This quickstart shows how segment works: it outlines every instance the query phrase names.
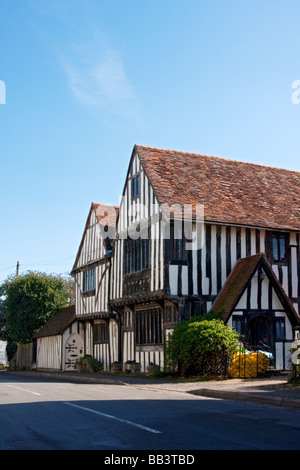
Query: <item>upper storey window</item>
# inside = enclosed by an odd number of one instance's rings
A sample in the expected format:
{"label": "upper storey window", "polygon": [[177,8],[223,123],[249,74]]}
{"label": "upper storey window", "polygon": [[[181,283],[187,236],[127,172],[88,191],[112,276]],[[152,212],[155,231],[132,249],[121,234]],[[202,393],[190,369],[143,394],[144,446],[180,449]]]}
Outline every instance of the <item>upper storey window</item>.
{"label": "upper storey window", "polygon": [[140,196],[140,175],[136,175],[132,180],[132,198],[134,199]]}
{"label": "upper storey window", "polygon": [[285,233],[276,232],[272,232],[272,249],[273,261],[277,262],[284,261],[286,260],[287,250],[287,238]]}
{"label": "upper storey window", "polygon": [[170,261],[187,261],[187,253],[185,248],[186,244],[186,240],[184,234],[183,227],[183,223],[175,222],[170,222]]}
{"label": "upper storey window", "polygon": [[88,269],[83,272],[83,291],[84,293],[91,292],[95,290],[95,268],[90,268],[92,269]]}
{"label": "upper storey window", "polygon": [[147,269],[150,267],[150,240],[138,238],[137,240],[132,239],[128,239],[124,240],[124,274],[131,274],[131,273]]}

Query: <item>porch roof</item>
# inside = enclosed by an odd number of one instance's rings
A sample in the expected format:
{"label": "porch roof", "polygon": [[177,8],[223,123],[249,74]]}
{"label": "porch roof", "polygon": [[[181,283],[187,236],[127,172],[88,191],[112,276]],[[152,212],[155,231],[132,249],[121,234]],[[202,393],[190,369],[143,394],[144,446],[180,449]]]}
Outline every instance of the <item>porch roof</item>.
{"label": "porch roof", "polygon": [[296,326],[300,324],[300,319],[293,305],[275,274],[265,254],[263,252],[258,254],[243,258],[238,260],[223,287],[212,306],[212,310],[218,312],[223,312],[223,318],[225,322],[228,319],[238,302],[255,273],[262,267],[268,277],[285,310],[290,320],[292,325]]}

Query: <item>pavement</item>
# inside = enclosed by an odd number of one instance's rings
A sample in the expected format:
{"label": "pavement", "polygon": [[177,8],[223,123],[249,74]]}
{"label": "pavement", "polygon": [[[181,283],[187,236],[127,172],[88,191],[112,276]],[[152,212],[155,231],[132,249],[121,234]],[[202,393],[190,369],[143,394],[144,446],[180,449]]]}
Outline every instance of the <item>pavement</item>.
{"label": "pavement", "polygon": [[123,373],[119,375],[102,372],[94,374],[85,374],[75,372],[29,371],[1,371],[0,373],[16,377],[20,376],[37,378],[42,377],[54,380],[62,380],[87,383],[96,383],[125,386],[129,386],[144,389],[179,392],[220,399],[247,401],[270,405],[289,407],[300,410],[300,385],[290,384],[288,372],[259,378],[253,378],[249,379],[237,378],[210,380],[200,380],[196,381],[179,379],[156,378],[141,374],[137,375],[131,375]]}

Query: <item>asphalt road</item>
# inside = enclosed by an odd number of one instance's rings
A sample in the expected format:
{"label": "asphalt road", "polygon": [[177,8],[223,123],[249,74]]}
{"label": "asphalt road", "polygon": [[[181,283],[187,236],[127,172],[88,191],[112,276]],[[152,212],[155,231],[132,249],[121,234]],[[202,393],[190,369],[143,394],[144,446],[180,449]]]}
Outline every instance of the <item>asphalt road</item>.
{"label": "asphalt road", "polygon": [[100,384],[74,383],[36,378],[0,374],[0,450],[103,450],[108,458],[113,458],[111,452],[136,450],[157,451],[176,451],[177,456],[182,451],[186,451],[211,450],[300,450],[300,411],[263,405],[202,397],[176,392],[148,390],[132,386]]}

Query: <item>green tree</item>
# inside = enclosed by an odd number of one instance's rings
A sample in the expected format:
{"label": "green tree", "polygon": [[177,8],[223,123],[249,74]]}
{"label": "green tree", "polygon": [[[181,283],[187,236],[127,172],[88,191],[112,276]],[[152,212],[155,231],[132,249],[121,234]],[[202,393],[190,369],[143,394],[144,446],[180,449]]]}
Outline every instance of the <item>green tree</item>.
{"label": "green tree", "polygon": [[178,367],[179,372],[186,374],[203,374],[203,370],[214,370],[215,363],[222,358],[230,358],[238,346],[238,336],[236,332],[228,327],[222,320],[215,319],[213,314],[205,318],[200,316],[194,317],[192,319],[183,321],[175,327],[174,331],[169,340],[166,347],[167,356],[173,367]]}
{"label": "green tree", "polygon": [[5,296],[6,290],[9,284],[9,283],[13,281],[13,277],[8,277],[0,286],[0,340],[7,342],[6,349],[7,357],[9,361],[10,361],[15,353],[17,348],[17,344],[10,338],[6,323],[6,311]]}
{"label": "green tree", "polygon": [[67,304],[70,305],[74,305],[75,303],[75,283],[74,279],[70,276],[66,276],[68,277],[59,277],[59,279],[61,279],[63,283],[63,289],[67,296]]}
{"label": "green tree", "polygon": [[31,342],[33,334],[37,331],[62,308],[66,306],[70,301],[70,293],[66,286],[70,287],[70,283],[58,276],[30,272],[20,277],[11,279],[4,282],[0,289],[0,294],[2,295],[1,314],[1,336],[6,336],[10,342],[21,343],[26,343]]}

